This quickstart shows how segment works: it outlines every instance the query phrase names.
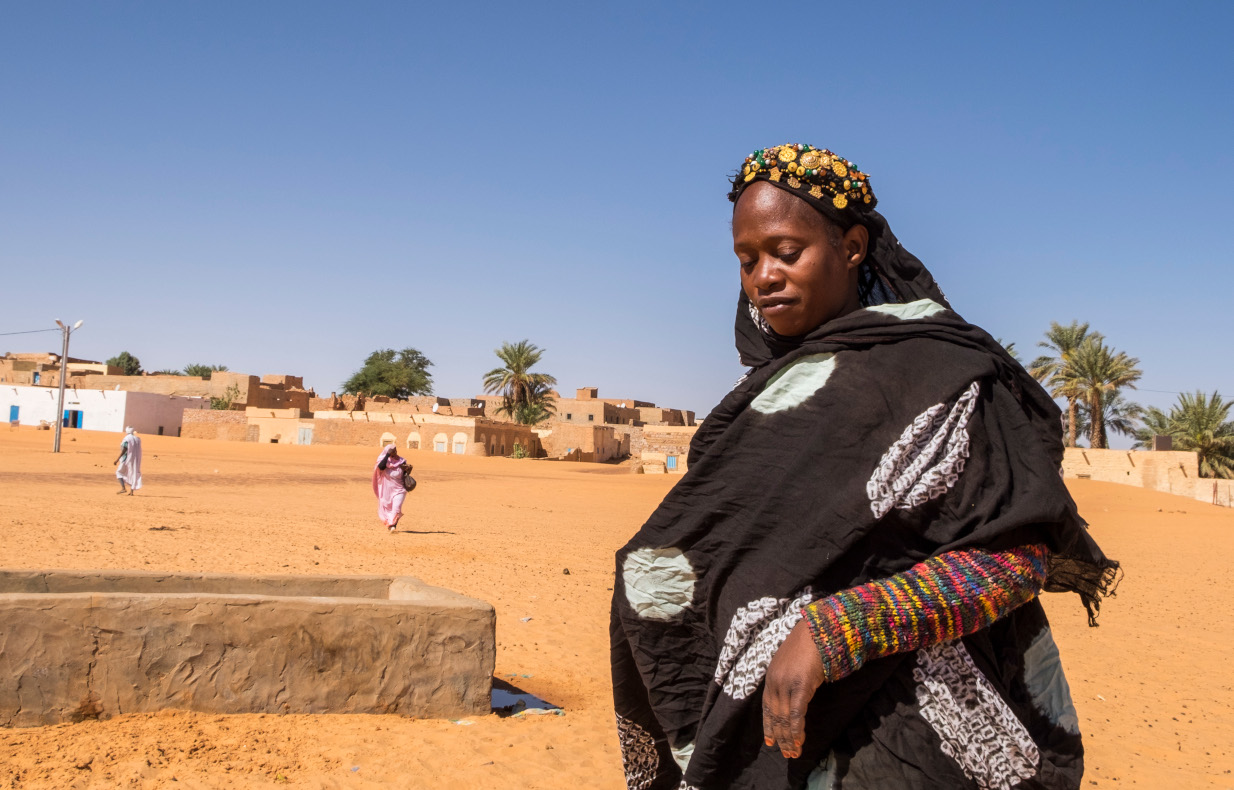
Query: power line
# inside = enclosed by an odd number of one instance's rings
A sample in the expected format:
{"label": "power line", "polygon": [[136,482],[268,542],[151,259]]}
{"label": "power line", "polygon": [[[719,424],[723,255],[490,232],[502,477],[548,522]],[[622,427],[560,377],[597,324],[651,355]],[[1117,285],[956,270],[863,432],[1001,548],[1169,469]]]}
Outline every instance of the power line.
{"label": "power line", "polygon": [[11,332],[4,332],[0,333],[0,336],[28,334],[47,332],[60,332],[61,330],[57,328],[53,329],[49,329],[31,330]]}

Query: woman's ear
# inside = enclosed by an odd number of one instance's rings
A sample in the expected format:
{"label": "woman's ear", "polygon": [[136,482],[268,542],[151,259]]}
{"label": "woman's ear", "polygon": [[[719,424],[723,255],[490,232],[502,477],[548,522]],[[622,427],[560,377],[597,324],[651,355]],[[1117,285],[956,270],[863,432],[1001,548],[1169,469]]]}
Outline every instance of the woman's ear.
{"label": "woman's ear", "polygon": [[867,254],[869,239],[868,229],[864,225],[855,224],[845,232],[842,241],[841,246],[848,269],[855,269],[864,261]]}

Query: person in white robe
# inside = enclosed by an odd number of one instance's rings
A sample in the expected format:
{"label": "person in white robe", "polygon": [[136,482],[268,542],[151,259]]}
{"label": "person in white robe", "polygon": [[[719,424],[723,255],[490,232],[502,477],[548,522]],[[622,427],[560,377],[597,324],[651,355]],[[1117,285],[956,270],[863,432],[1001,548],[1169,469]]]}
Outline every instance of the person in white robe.
{"label": "person in white robe", "polygon": [[121,443],[120,453],[115,462],[117,465],[116,474],[120,487],[119,494],[126,494],[126,484],[128,485],[127,494],[132,497],[134,491],[142,487],[141,468],[142,455],[141,441],[132,427],[127,427],[125,436]]}

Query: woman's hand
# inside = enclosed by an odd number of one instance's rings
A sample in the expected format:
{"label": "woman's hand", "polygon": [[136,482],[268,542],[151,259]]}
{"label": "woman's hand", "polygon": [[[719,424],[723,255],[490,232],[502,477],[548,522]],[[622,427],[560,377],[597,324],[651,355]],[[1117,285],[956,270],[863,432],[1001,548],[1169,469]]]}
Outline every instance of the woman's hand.
{"label": "woman's hand", "polygon": [[806,621],[797,623],[773,657],[766,675],[762,706],[765,743],[769,746],[777,746],[785,758],[798,758],[805,740],[804,723],[808,703],[825,680],[822,661]]}

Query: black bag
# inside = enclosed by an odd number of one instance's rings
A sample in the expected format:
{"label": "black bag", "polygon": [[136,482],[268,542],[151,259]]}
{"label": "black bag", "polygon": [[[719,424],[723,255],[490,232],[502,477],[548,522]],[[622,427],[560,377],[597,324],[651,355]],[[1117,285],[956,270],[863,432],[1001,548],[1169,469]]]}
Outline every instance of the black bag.
{"label": "black bag", "polygon": [[405,468],[402,479],[402,483],[405,491],[410,492],[414,490],[417,484],[415,478],[411,476],[411,467],[409,466]]}

